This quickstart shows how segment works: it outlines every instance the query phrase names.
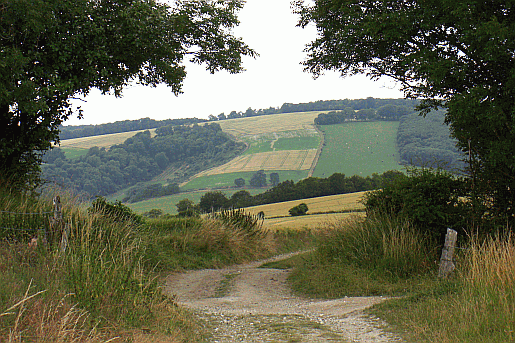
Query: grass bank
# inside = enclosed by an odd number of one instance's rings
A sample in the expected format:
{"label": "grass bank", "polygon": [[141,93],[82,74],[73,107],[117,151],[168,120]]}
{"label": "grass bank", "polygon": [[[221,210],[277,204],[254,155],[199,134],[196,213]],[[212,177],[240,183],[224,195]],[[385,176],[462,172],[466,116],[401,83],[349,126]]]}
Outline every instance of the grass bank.
{"label": "grass bank", "polygon": [[[65,253],[56,245],[45,244],[37,221],[25,221],[22,213],[42,214],[51,211],[50,200],[14,194],[2,189],[0,193],[0,206],[3,214],[7,212],[18,213],[15,221],[10,223],[10,233],[2,236],[0,245],[0,341],[15,342],[79,341],[84,342],[126,341],[149,342],[201,342],[204,338],[202,329],[190,313],[177,307],[172,296],[162,292],[163,281],[161,276],[172,271],[219,266],[240,262],[302,247],[310,241],[310,235],[296,233],[269,234],[256,226],[251,228],[238,225],[229,218],[191,219],[165,218],[141,223],[132,216],[124,217],[129,209],[120,204],[101,211],[87,211],[72,198],[62,196],[63,215],[69,229],[69,243]],[[37,244],[30,243],[35,235],[39,235]]]}
{"label": "grass bank", "polygon": [[436,277],[439,257],[439,244],[422,235],[407,222],[388,218],[373,218],[347,220],[326,229],[316,244],[315,251],[282,263],[288,267],[295,267],[290,279],[295,292],[313,297],[336,298],[347,296],[387,295],[397,297],[374,307],[369,312],[386,320],[396,332],[408,341],[421,342],[515,342],[515,240],[513,235],[496,236],[481,240],[472,236],[457,253],[455,274],[445,281]]}

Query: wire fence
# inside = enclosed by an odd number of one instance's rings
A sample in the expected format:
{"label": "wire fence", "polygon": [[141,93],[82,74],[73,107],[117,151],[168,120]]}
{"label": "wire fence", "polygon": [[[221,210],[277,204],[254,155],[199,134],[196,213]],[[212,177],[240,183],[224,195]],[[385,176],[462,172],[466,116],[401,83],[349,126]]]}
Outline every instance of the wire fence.
{"label": "wire fence", "polygon": [[57,243],[61,245],[61,249],[66,250],[69,227],[64,224],[61,205],[59,195],[53,198],[53,211],[28,212],[0,211],[0,239],[5,239],[17,241],[29,241],[34,238],[39,240],[46,244],[53,245]]}

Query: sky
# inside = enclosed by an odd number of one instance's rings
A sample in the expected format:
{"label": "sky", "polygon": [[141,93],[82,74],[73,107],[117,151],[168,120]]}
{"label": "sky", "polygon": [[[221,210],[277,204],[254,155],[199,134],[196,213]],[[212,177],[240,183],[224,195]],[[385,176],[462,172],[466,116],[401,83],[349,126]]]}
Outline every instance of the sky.
{"label": "sky", "polygon": [[76,100],[72,103],[82,107],[83,119],[79,120],[74,116],[63,124],[68,125],[78,125],[99,124],[124,120],[133,120],[147,117],[158,120],[174,118],[190,118],[194,117],[207,119],[209,115],[228,114],[232,111],[244,111],[250,107],[255,110],[273,107],[279,107],[284,103],[302,103],[323,100],[358,99],[370,97],[381,98],[403,98],[403,94],[395,82],[386,78],[373,82],[363,75],[343,78],[335,72],[327,72],[317,79],[313,79],[312,75],[303,71],[302,61],[306,59],[305,45],[316,38],[316,30],[313,26],[303,29],[296,26],[298,17],[290,9],[290,0],[248,0],[238,16],[241,23],[234,31],[234,35],[242,38],[244,42],[261,55],[257,59],[243,58],[244,73],[232,74],[222,71],[211,75],[203,66],[186,63],[187,74],[183,87],[183,94],[175,96],[168,87],[162,85],[155,88],[141,86],[134,84],[123,90],[123,98],[117,98],[113,95],[103,95],[97,90],[92,90],[88,96],[82,100]]}

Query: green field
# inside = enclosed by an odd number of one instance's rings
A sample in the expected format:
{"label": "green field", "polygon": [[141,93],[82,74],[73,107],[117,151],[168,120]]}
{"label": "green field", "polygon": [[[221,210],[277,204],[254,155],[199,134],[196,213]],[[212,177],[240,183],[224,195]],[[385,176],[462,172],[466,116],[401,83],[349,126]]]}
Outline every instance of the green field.
{"label": "green field", "polygon": [[399,170],[403,168],[399,163],[399,158],[396,146],[396,138],[399,122],[377,121],[379,122],[355,122],[324,126],[321,126],[325,136],[325,145],[314,172],[313,176],[320,177],[328,177],[336,172],[343,173],[348,176],[357,175],[365,177],[369,176],[373,173],[380,173],[390,170]]}
{"label": "green field", "polygon": [[320,142],[320,138],[317,134],[317,136],[307,136],[299,137],[283,138],[279,138],[274,144],[274,150],[296,150],[313,149],[317,149]]}
{"label": "green field", "polygon": [[303,130],[276,132],[250,136],[241,137],[242,140],[249,144],[249,150],[245,151],[245,155],[274,151],[295,150],[317,149],[320,142],[320,138],[317,132],[312,129],[303,129]]}
{"label": "green field", "polygon": [[62,147],[61,149],[65,154],[66,158],[71,160],[76,159],[87,154],[88,150],[88,149],[79,148],[67,147]]}
{"label": "green field", "polygon": [[[210,188],[217,187],[234,187],[234,180],[238,178],[244,178],[248,187],[251,178],[256,172],[238,172],[236,173],[230,173],[205,176],[195,178],[180,188],[183,190],[189,190]],[[277,172],[279,175],[280,182],[287,180],[292,180],[295,182],[307,177],[308,170],[303,170],[299,171],[266,171],[268,182],[270,173]]]}
{"label": "green field", "polygon": [[[177,214],[177,209],[175,205],[180,201],[184,199],[189,199],[196,204],[200,203],[199,202],[201,197],[208,191],[198,191],[186,193],[181,193],[168,196],[150,199],[135,203],[131,204],[124,204],[129,207],[134,211],[139,214],[150,211],[152,209],[161,209],[165,213],[173,214]],[[234,193],[242,189],[231,189],[222,191],[228,198]],[[264,190],[258,189],[245,189],[252,195],[258,194]]]}

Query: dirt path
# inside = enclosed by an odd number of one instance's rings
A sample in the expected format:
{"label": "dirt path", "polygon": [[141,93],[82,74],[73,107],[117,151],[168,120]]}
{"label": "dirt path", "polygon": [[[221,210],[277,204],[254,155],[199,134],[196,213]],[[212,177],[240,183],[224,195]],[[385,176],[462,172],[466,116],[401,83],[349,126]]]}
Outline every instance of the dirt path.
{"label": "dirt path", "polygon": [[398,342],[403,341],[380,329],[385,326],[380,320],[363,314],[362,310],[386,299],[382,297],[360,297],[331,300],[315,300],[296,297],[291,294],[286,282],[288,270],[269,269],[257,268],[262,264],[270,261],[287,258],[292,255],[282,255],[272,259],[215,270],[203,270],[171,275],[167,280],[167,291],[176,295],[179,304],[193,310],[208,324],[208,329],[213,335],[211,342]]}

